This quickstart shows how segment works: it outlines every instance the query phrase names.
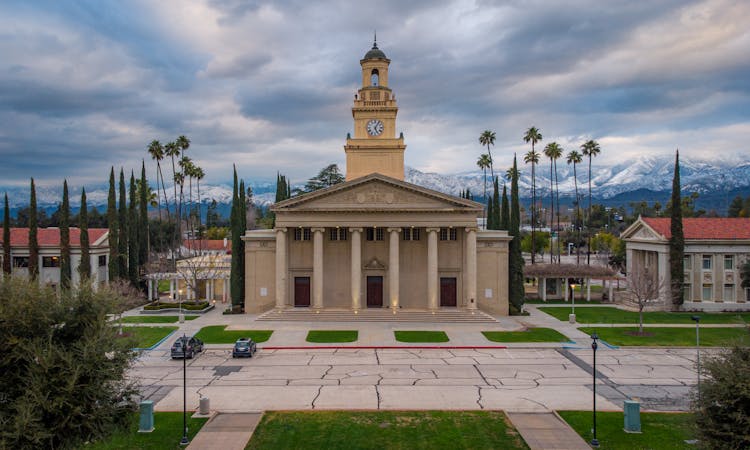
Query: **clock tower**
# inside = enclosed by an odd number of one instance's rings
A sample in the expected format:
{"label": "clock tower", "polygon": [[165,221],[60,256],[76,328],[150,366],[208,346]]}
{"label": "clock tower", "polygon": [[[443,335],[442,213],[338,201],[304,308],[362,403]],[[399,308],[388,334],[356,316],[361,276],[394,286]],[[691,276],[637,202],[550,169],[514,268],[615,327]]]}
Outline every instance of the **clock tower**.
{"label": "clock tower", "polygon": [[402,134],[396,138],[396,117],[398,109],[394,94],[388,86],[388,69],[390,61],[375,41],[372,47],[360,62],[362,69],[362,85],[355,97],[352,112],[354,123],[354,136],[347,135],[345,151],[347,157],[346,180],[352,180],[373,173],[379,173],[400,180],[404,180],[404,157],[405,146]]}

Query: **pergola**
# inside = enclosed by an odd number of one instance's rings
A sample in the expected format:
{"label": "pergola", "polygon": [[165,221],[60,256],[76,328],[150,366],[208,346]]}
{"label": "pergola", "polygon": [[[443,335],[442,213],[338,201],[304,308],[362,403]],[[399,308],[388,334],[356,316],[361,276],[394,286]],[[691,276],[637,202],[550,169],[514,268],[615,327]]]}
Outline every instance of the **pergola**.
{"label": "pergola", "polygon": [[524,266],[524,276],[527,278],[536,278],[539,282],[541,293],[541,299],[546,302],[547,300],[547,292],[546,285],[548,279],[561,280],[566,288],[564,290],[564,297],[565,301],[569,301],[569,290],[567,287],[571,278],[576,279],[584,279],[587,287],[586,294],[586,300],[590,302],[591,298],[590,279],[597,279],[602,280],[605,284],[609,280],[609,296],[610,302],[613,298],[613,285],[612,281],[618,279],[617,273],[612,269],[606,266],[569,264],[534,264]]}
{"label": "pergola", "polygon": [[194,280],[206,283],[206,301],[215,300],[216,284],[221,283],[220,288],[223,303],[227,300],[227,294],[229,290],[229,282],[231,266],[231,259],[223,255],[203,255],[177,261],[177,272],[159,272],[146,275],[149,301],[158,299],[157,283],[161,280],[170,280],[170,300],[180,300],[182,296],[180,286],[181,282],[184,288],[187,300],[195,300],[194,286],[191,290],[188,280]]}

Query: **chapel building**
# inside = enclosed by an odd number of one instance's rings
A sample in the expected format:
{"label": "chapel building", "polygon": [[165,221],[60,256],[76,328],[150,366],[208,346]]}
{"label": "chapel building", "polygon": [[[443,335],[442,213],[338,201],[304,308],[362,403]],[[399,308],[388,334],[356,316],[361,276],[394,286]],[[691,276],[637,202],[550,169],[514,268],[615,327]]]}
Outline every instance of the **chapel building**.
{"label": "chapel building", "polygon": [[281,310],[295,308],[359,310],[366,308],[390,308],[395,312],[399,310],[479,309],[497,315],[508,315],[508,252],[510,237],[506,231],[479,229],[477,225],[483,209],[482,204],[404,182],[404,133],[397,134],[396,121],[398,110],[395,94],[389,86],[389,60],[376,42],[360,62],[363,84],[355,96],[352,111],[354,127],[344,146],[346,157],[346,181],[328,188],[301,195],[277,203],[270,208],[277,215],[273,230],[248,230],[243,238],[245,246],[245,312],[256,313],[275,308]]}

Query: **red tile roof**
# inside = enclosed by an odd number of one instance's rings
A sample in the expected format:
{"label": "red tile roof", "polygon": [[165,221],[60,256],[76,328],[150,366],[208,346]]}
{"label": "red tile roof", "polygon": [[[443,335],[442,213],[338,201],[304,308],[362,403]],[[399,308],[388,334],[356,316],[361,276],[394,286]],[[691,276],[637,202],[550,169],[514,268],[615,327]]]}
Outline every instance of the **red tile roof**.
{"label": "red tile roof", "polygon": [[[40,247],[60,247],[60,232],[59,228],[38,228],[37,239]],[[11,228],[11,247],[28,247],[29,243],[29,228]],[[109,230],[105,228],[92,228],[88,230],[90,244],[92,244],[102,237]],[[80,247],[80,229],[70,227],[70,243],[71,247]],[[0,228],[0,242],[2,242],[2,228]]]}
{"label": "red tile roof", "polygon": [[220,239],[216,240],[206,239],[200,240],[202,239],[191,240],[187,239],[182,242],[184,247],[196,250],[214,251],[231,250],[231,240],[227,239],[225,247],[224,243],[224,239]]}
{"label": "red tile roof", "polygon": [[[683,231],[685,239],[728,240],[750,239],[750,218],[683,218]],[[667,239],[671,237],[671,218],[641,218],[645,223]]]}

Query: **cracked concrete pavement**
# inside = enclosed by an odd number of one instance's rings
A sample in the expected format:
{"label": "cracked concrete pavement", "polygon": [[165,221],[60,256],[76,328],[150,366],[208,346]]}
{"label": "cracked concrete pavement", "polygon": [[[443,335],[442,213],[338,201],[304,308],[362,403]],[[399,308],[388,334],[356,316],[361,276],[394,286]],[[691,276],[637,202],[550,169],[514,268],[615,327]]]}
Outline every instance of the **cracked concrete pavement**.
{"label": "cracked concrete pavement", "polygon": [[[588,348],[563,351],[548,348],[530,349],[377,349],[261,350],[251,359],[232,359],[230,349],[211,348],[188,363],[187,386],[188,409],[197,408],[200,397],[209,397],[212,409],[227,412],[293,409],[498,409],[523,412],[589,409],[592,401],[591,352]],[[602,410],[620,410],[623,399],[640,398],[643,410],[686,410],[690,390],[695,381],[694,361],[695,351],[690,349],[608,349],[597,352],[597,407]],[[182,410],[182,360],[170,360],[168,351],[158,349],[141,355],[129,375],[141,381],[144,396],[154,400],[158,411]]]}

